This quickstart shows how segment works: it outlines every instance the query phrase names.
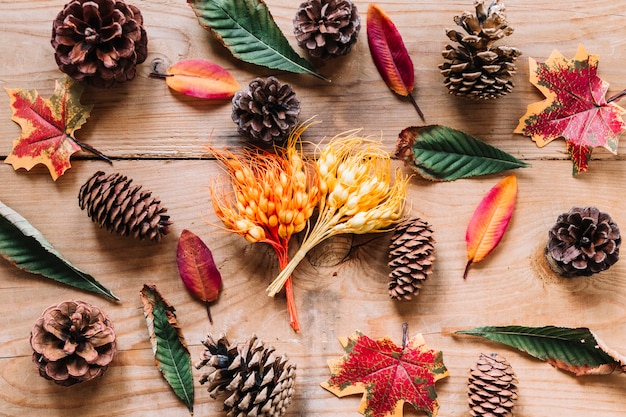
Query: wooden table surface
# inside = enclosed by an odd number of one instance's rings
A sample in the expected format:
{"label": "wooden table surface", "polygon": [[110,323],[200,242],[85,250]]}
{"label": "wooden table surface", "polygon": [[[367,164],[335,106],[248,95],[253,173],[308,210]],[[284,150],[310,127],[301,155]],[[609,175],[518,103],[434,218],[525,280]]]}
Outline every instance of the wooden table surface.
{"label": "wooden table surface", "polygon": [[[515,32],[505,42],[522,50],[512,94],[492,102],[465,102],[447,94],[437,67],[455,14],[472,9],[471,1],[379,0],[379,4],[391,17],[402,34],[415,65],[416,96],[429,124],[444,124],[469,132],[533,165],[517,171],[519,192],[513,219],[499,247],[483,262],[474,266],[464,282],[465,226],[481,198],[504,174],[437,184],[415,177],[409,182],[409,211],[433,225],[436,241],[435,273],[412,302],[394,302],[388,298],[386,255],[389,234],[358,238],[349,259],[337,265],[315,267],[305,260],[294,273],[295,294],[303,330],[297,334],[289,327],[284,297],[268,298],[263,290],[279,271],[270,246],[250,243],[206,223],[220,223],[212,210],[207,186],[222,170],[204,151],[209,139],[215,147],[239,146],[229,101],[204,101],[173,93],[162,81],[148,77],[151,62],[158,57],[172,63],[185,58],[206,58],[226,67],[243,86],[257,76],[276,75],[293,86],[302,104],[301,121],[314,116],[320,123],[308,129],[304,139],[321,144],[339,132],[362,127],[364,135],[383,136],[385,147],[392,153],[398,133],[407,126],[422,124],[411,105],[389,92],[370,59],[364,26],[353,52],[319,70],[333,82],[329,84],[309,76],[278,73],[237,61],[199,24],[185,0],[133,0],[143,13],[149,40],[149,55],[134,81],[109,90],[86,89],[82,102],[94,105],[90,118],[76,137],[113,158],[113,167],[82,152],[72,158],[72,168],[55,182],[41,165],[28,172],[0,163],[0,200],[32,222],[66,258],[98,279],[122,299],[116,303],[18,270],[5,261],[0,261],[0,416],[189,416],[155,368],[139,295],[143,283],[154,282],[175,307],[194,362],[199,359],[205,334],[226,332],[231,340],[243,341],[255,334],[297,362],[296,395],[286,416],[356,416],[360,395],[340,399],[318,386],[330,376],[326,362],[343,354],[337,339],[358,329],[374,338],[389,336],[400,344],[402,322],[408,322],[410,335],[423,332],[429,348],[442,350],[450,376],[437,384],[442,417],[467,416],[466,374],[480,353],[498,352],[509,359],[520,381],[515,416],[622,417],[626,409],[626,376],[574,377],[512,349],[477,339],[451,337],[453,330],[485,325],[556,325],[591,328],[612,348],[626,354],[626,261],[592,278],[560,279],[546,271],[540,255],[556,217],[576,205],[593,205],[611,214],[618,225],[626,225],[623,197],[626,167],[621,147],[616,157],[603,149],[594,150],[589,172],[573,178],[563,140],[538,149],[529,138],[512,133],[527,105],[543,98],[528,81],[528,56],[544,61],[555,48],[570,59],[581,42],[589,52],[600,55],[599,75],[610,83],[609,96],[626,88],[626,16],[623,1],[508,0],[507,17]],[[39,376],[32,362],[29,334],[35,320],[47,306],[76,298],[104,308],[115,324],[119,352],[104,378],[68,388],[59,387]],[[34,88],[47,97],[61,73],[56,66],[50,42],[51,23],[65,2],[58,0],[0,0],[0,86],[7,88]],[[92,223],[77,204],[78,188],[97,170],[123,173],[161,198],[173,221],[171,232],[159,245],[109,234]],[[210,246],[224,280],[222,294],[212,307],[214,325],[209,325],[203,305],[188,294],[179,277],[175,259],[176,242],[183,228],[195,232]],[[7,94],[0,96],[0,157],[5,158],[21,131],[12,118]],[[292,21],[297,1],[266,0],[274,18],[293,45]],[[212,400],[198,381],[201,371],[195,370],[195,416],[224,415],[220,401]],[[368,3],[356,0],[364,24]],[[424,416],[406,405],[404,416]]]}

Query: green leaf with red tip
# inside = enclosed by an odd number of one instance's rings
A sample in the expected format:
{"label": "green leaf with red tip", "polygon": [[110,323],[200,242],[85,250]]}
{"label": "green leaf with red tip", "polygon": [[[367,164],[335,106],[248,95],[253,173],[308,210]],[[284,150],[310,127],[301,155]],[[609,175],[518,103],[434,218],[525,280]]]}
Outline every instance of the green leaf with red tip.
{"label": "green leaf with red tip", "polygon": [[212,319],[209,308],[209,303],[217,299],[222,282],[221,275],[215,264],[211,251],[201,239],[191,231],[185,229],[182,232],[178,242],[177,251],[177,261],[179,273],[184,284],[191,293],[197,298],[205,302],[208,316],[212,324]]}
{"label": "green leaf with red tip", "polygon": [[407,341],[406,333],[402,346],[398,346],[388,338],[374,340],[357,331],[354,335],[348,338],[341,338],[340,342],[345,351],[344,358],[328,361],[332,377],[321,386],[340,397],[348,395],[363,393],[359,411],[367,417],[376,417],[401,416],[404,402],[410,403],[415,409],[424,411],[431,417],[436,416],[439,408],[435,386],[435,382],[447,376],[448,371],[443,362],[442,352],[428,349],[421,333]]}
{"label": "green leaf with red tip", "polygon": [[464,273],[464,278],[466,278],[469,268],[474,263],[479,262],[486,258],[500,242],[510,221],[515,205],[517,193],[517,180],[515,175],[511,174],[503,179],[497,184],[489,190],[476,209],[469,222],[466,232],[466,239],[468,259]]}
{"label": "green leaf with red tip", "polygon": [[478,336],[515,348],[541,360],[546,361],[556,368],[571,372],[578,376],[583,375],[590,375],[607,374],[626,371],[626,358],[611,349],[588,328],[573,328],[550,326],[534,327],[516,326],[488,326],[459,331],[454,334]]}
{"label": "green leaf with red tip", "polygon": [[94,149],[77,141],[74,134],[86,121],[93,106],[85,106],[80,103],[80,97],[84,89],[82,85],[66,76],[55,82],[55,91],[49,99],[43,99],[36,90],[10,89],[5,89],[10,97],[10,103],[12,110],[12,120],[19,124],[22,130],[20,137],[14,140],[12,150],[4,162],[12,165],[15,169],[24,168],[29,170],[38,164],[44,164],[48,169],[54,181],[70,167],[70,157],[76,152],[84,148],[106,160],[107,158]]}
{"label": "green leaf with red tip", "polygon": [[574,174],[587,171],[593,147],[603,147],[615,154],[618,146],[619,135],[626,130],[626,125],[621,116],[626,110],[613,102],[623,96],[624,91],[608,99],[605,98],[609,85],[597,75],[599,56],[589,54],[581,44],[574,58],[570,60],[564,58],[558,51],[554,51],[546,62],[538,62],[530,57],[530,82],[542,92],[546,99],[529,105],[526,114],[520,118],[519,123],[514,132],[529,136],[540,148],[558,137],[566,140],[568,152],[574,164],[573,169]]}
{"label": "green leaf with red tip", "polygon": [[409,99],[422,119],[425,118],[411,94],[414,88],[414,66],[400,33],[391,19],[376,3],[370,3],[367,14],[367,35],[370,52],[375,65],[379,73],[389,88],[397,94]]}
{"label": "green leaf with red tip", "polygon": [[[195,97],[207,99],[222,99],[231,98],[241,87],[235,78],[225,69],[219,65],[209,61],[197,59],[189,59],[180,61],[169,67],[166,73],[162,75],[165,79],[168,87],[183,94]],[[162,74],[156,74],[158,77]]]}

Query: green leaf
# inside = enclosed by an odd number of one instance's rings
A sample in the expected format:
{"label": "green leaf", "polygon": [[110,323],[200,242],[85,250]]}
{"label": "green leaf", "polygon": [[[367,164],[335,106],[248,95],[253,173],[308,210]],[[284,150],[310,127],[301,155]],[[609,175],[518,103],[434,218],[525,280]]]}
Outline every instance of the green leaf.
{"label": "green leaf", "polygon": [[510,346],[547,362],[557,368],[571,372],[577,375],[598,374],[607,374],[617,370],[623,372],[625,363],[624,357],[607,348],[605,344],[587,328],[572,328],[551,326],[537,327],[513,326],[488,326],[459,331],[454,334],[459,334],[477,336]]}
{"label": "green leaf", "polygon": [[501,150],[482,141],[464,132],[445,126],[432,125],[420,127],[408,127],[401,132],[398,139],[396,150],[396,156],[426,179],[437,181],[452,181],[457,179],[497,173],[505,170],[531,166],[530,165]]}
{"label": "green leaf", "polygon": [[266,4],[261,0],[187,0],[188,4],[192,7],[201,25],[211,31],[231,52],[235,57],[243,61],[275,69],[296,73],[306,73],[327,81],[322,75],[318,74],[310,63],[295,52],[275,22]]}
{"label": "green leaf", "polygon": [[191,414],[193,414],[194,391],[190,353],[180,327],[177,322],[174,307],[163,297],[154,284],[144,284],[140,294],[143,303],[144,311],[150,339],[155,357],[155,364],[176,395],[185,403]]}
{"label": "green leaf", "polygon": [[20,269],[35,274],[39,274],[67,285],[108,297],[115,300],[120,300],[113,293],[88,274],[75,267],[58,252],[45,237],[22,216],[4,204],[0,201],[0,255]]}

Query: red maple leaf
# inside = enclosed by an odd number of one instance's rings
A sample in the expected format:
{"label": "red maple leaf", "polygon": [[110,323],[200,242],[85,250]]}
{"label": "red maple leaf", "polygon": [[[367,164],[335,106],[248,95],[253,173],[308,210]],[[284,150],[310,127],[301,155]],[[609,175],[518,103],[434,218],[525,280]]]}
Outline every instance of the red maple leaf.
{"label": "red maple leaf", "polygon": [[80,102],[80,97],[84,89],[82,85],[65,76],[55,82],[55,91],[49,99],[43,99],[36,90],[5,89],[11,98],[12,120],[19,124],[22,129],[21,136],[13,141],[12,151],[3,162],[13,165],[14,169],[24,168],[29,170],[34,166],[41,163],[48,167],[54,181],[70,167],[70,156],[82,148],[87,150],[110,162],[110,160],[94,149],[77,141],[74,136],[74,132],[79,129],[88,117],[92,106],[83,106]]}
{"label": "red maple leaf", "polygon": [[574,174],[586,171],[593,147],[603,147],[615,154],[617,150],[620,133],[626,130],[626,126],[621,116],[626,110],[614,103],[624,93],[605,99],[609,84],[597,76],[597,68],[599,60],[598,55],[589,55],[581,44],[574,58],[568,61],[555,49],[546,62],[540,63],[530,57],[530,82],[534,85],[545,95],[546,99],[528,106],[526,114],[521,118],[514,132],[530,136],[540,148],[560,136],[566,140],[568,152],[574,164]]}
{"label": "red maple leaf", "polygon": [[339,397],[354,394],[363,393],[359,411],[367,417],[401,417],[403,405],[406,401],[418,410],[423,410],[431,417],[436,416],[439,406],[435,389],[435,382],[449,374],[443,362],[442,352],[427,349],[422,335],[418,334],[406,343],[406,326],[405,329],[403,346],[399,347],[388,338],[374,340],[357,331],[352,337],[339,339],[346,353],[343,358],[330,361],[331,378],[321,385]]}

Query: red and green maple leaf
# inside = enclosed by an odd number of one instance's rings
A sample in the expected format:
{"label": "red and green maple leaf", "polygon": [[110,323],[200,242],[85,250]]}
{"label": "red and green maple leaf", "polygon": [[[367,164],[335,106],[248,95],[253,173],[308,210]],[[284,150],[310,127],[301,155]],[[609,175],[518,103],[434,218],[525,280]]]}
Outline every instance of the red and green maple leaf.
{"label": "red and green maple leaf", "polygon": [[38,164],[44,164],[49,170],[54,181],[70,167],[70,156],[83,148],[110,162],[109,159],[91,147],[77,141],[74,134],[86,121],[93,106],[85,106],[80,103],[80,97],[85,87],[66,76],[55,81],[55,90],[49,99],[43,99],[36,90],[12,89],[5,89],[10,97],[10,103],[12,110],[12,120],[19,124],[22,130],[20,137],[14,140],[12,150],[4,162],[12,165],[14,169],[24,168],[28,170]]}
{"label": "red and green maple leaf", "polygon": [[542,63],[529,58],[530,82],[542,92],[547,99],[528,105],[526,114],[521,118],[514,132],[529,136],[536,142],[537,146],[542,147],[553,140],[561,137],[566,140],[567,150],[573,162],[573,174],[587,171],[593,147],[603,147],[615,154],[618,146],[619,135],[626,130],[626,125],[621,116],[626,110],[614,103],[626,93],[622,92],[608,99],[605,99],[609,84],[597,76],[599,56],[589,54],[581,44],[573,59],[569,60],[555,50],[546,61]]}
{"label": "red and green maple leaf", "polygon": [[397,346],[388,338],[374,340],[357,331],[352,337],[338,339],[346,352],[343,358],[329,361],[331,376],[327,382],[321,384],[324,388],[340,397],[353,394],[364,393],[358,411],[367,417],[401,417],[403,413],[403,406],[406,401],[418,410],[422,410],[432,417],[436,416],[439,408],[435,386],[435,382],[449,374],[443,362],[442,352],[427,349],[422,335],[418,334],[407,343],[406,328],[404,329],[403,346]]}

